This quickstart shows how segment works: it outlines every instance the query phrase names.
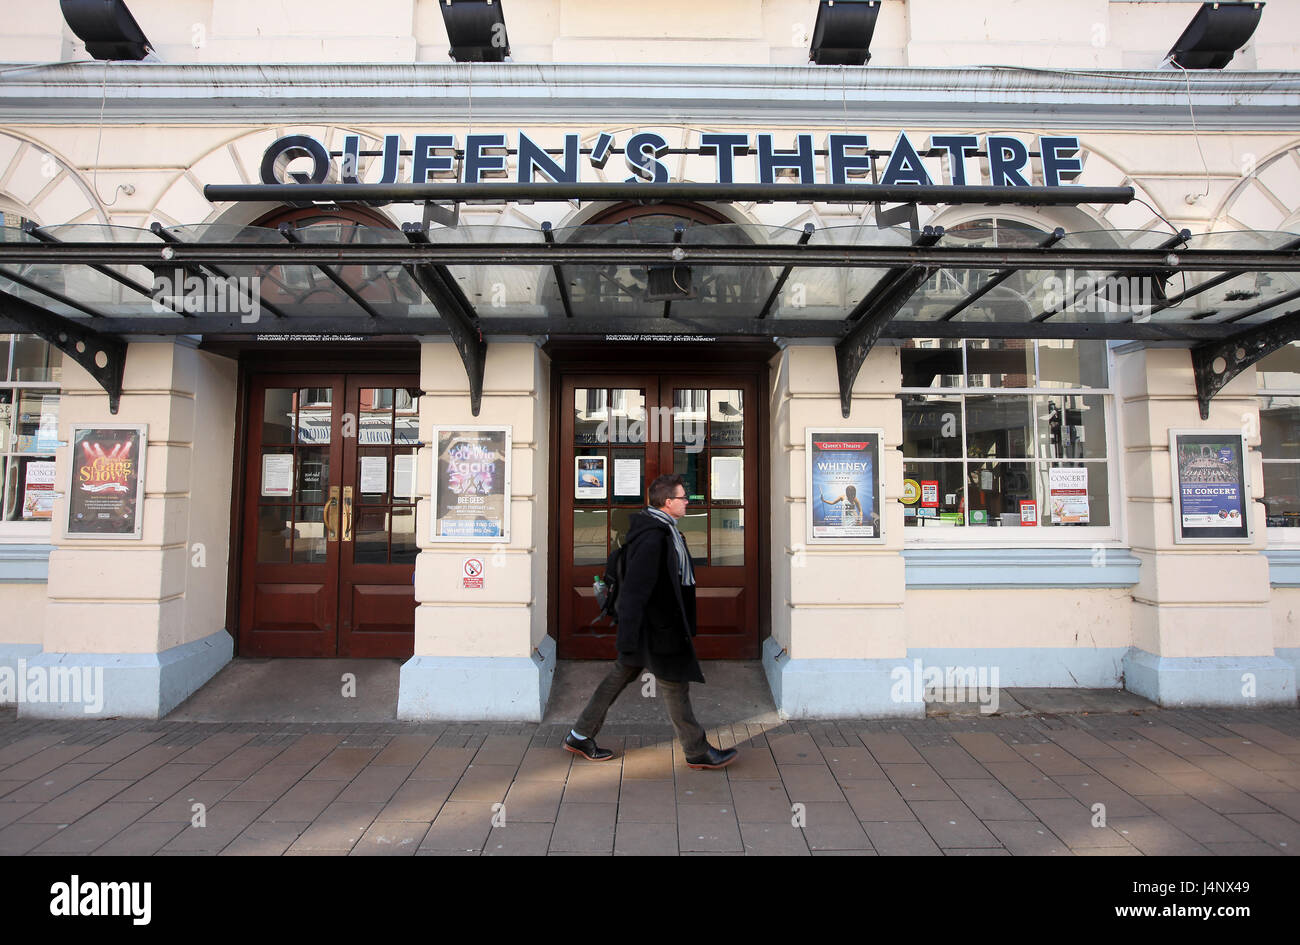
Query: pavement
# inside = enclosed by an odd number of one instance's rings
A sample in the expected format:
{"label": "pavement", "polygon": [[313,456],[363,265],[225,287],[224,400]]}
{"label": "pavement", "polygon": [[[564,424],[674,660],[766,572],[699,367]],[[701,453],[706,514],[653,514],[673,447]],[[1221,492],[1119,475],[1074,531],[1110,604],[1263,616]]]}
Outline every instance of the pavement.
{"label": "pavement", "polygon": [[715,745],[740,748],[740,758],[724,771],[688,770],[659,701],[628,687],[597,741],[618,753],[612,761],[593,764],[562,749],[562,738],[607,664],[561,662],[543,723],[408,723],[395,720],[395,664],[368,660],[347,697],[344,673],[356,672],[356,661],[237,661],[165,720],[29,721],[0,706],[0,855],[1294,855],[1300,851],[1300,712],[1295,709],[1161,709],[1127,692],[1003,689],[997,716],[970,705],[933,705],[926,720],[781,721],[774,712],[758,663],[706,663],[707,686],[692,688],[696,710]]}

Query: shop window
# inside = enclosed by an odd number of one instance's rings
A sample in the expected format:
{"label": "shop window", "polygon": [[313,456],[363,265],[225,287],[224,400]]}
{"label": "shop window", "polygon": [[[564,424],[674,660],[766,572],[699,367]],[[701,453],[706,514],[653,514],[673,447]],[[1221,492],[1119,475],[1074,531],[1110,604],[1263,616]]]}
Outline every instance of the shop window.
{"label": "shop window", "polygon": [[0,471],[3,475],[0,504],[0,536],[29,533],[16,523],[38,526],[51,520],[53,499],[56,489],[54,468],[59,436],[58,424],[62,354],[34,335],[0,334]]}
{"label": "shop window", "polygon": [[911,339],[901,349],[905,523],[909,540],[990,541],[1095,540],[1113,538],[1115,454],[1106,342],[1080,340],[960,339]]}
{"label": "shop window", "polygon": [[1260,360],[1255,367],[1259,391],[1260,450],[1262,456],[1266,520],[1273,539],[1291,542],[1300,541],[1300,345],[1293,343]]}

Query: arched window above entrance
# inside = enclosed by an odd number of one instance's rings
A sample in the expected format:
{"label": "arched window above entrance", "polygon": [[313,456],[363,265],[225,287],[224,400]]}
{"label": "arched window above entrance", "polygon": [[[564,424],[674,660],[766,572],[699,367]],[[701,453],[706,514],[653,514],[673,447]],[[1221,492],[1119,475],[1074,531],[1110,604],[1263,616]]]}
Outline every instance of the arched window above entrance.
{"label": "arched window above entrance", "polygon": [[587,221],[588,225],[601,224],[613,224],[632,221],[642,224],[666,224],[670,226],[680,222],[687,226],[725,224],[732,222],[713,209],[706,206],[690,203],[665,202],[652,204],[621,203],[605,208]]}
{"label": "arched window above entrance", "polygon": [[719,315],[752,318],[757,314],[773,288],[774,275],[768,267],[716,266],[690,259],[692,246],[766,243],[770,237],[766,227],[733,222],[709,207],[688,203],[660,203],[645,205],[625,203],[607,208],[581,224],[556,235],[564,242],[681,243],[686,256],[679,264],[648,267],[642,264],[562,267],[572,313],[579,316],[663,317],[665,304],[682,317]]}
{"label": "arched window above entrance", "polygon": [[[260,218],[251,225],[259,231],[278,231],[283,239],[312,243],[347,245],[388,242],[406,243],[405,238],[394,224],[377,212],[361,207],[330,209],[309,207],[293,209],[280,208]],[[354,307],[355,303],[321,266],[301,265],[280,265],[263,269],[261,292],[264,299],[273,303],[280,301],[323,306],[342,305]],[[419,303],[423,298],[418,288],[401,266],[377,265],[330,266],[330,270],[365,302],[380,305],[388,303]]]}

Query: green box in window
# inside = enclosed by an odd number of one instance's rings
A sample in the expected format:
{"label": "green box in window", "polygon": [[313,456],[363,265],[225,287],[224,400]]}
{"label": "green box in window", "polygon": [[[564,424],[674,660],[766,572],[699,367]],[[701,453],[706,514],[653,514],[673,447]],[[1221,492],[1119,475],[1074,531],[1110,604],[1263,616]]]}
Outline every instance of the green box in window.
{"label": "green box in window", "polygon": [[961,524],[963,517],[961,512],[940,512],[939,516],[940,520],[952,522],[956,524]]}
{"label": "green box in window", "polygon": [[988,525],[988,520],[987,511],[982,509],[970,510],[970,524],[975,525]]}

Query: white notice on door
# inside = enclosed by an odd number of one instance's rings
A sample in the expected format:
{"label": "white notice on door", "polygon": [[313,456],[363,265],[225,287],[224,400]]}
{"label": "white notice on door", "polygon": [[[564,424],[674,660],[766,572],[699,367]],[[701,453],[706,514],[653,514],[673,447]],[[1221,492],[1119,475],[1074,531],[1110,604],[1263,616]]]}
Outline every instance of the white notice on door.
{"label": "white notice on door", "polygon": [[738,501],[743,500],[743,461],[742,457],[714,456],[711,460],[711,491],[713,500]]}
{"label": "white notice on door", "polygon": [[382,456],[362,456],[360,460],[360,492],[364,494],[385,494],[387,490],[387,458]]}
{"label": "white notice on door", "polygon": [[292,496],[293,464],[293,456],[290,452],[285,454],[264,454],[262,458],[262,496]]}
{"label": "white notice on door", "polygon": [[640,458],[614,458],[614,494],[618,497],[640,497],[643,489]]}
{"label": "white notice on door", "polygon": [[394,460],[394,475],[393,494],[395,498],[409,499],[414,497],[414,485],[415,457],[411,455],[397,455]]}

